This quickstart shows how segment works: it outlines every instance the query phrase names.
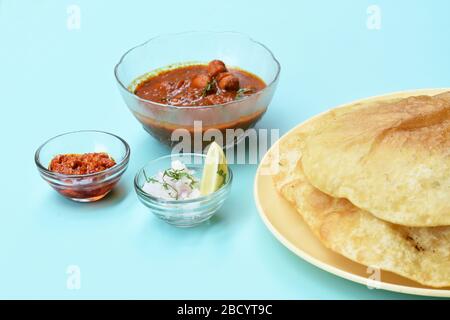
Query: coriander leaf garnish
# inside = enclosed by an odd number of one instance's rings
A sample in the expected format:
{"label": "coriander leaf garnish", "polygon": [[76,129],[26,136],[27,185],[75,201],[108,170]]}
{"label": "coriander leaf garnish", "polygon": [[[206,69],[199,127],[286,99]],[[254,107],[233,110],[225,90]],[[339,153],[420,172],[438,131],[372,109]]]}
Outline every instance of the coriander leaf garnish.
{"label": "coriander leaf garnish", "polygon": [[247,88],[240,88],[237,92],[235,98],[235,100],[238,100],[244,98],[246,94],[252,93],[253,91],[253,89]]}
{"label": "coriander leaf garnish", "polygon": [[210,92],[216,85],[216,81],[217,80],[213,79],[209,81],[208,81],[207,85],[203,88],[202,93],[202,98],[206,97],[209,91]]}
{"label": "coriander leaf garnish", "polygon": [[143,170],[144,177],[147,182],[149,182],[149,179],[147,175],[145,170]]}
{"label": "coriander leaf garnish", "polygon": [[[193,175],[183,169],[180,170],[176,169],[167,169],[163,172],[163,176],[162,179],[164,180],[165,177],[167,177],[174,181],[180,181],[183,177],[188,179],[189,181],[190,179],[189,185],[191,189],[195,189],[194,188],[197,183],[197,181]],[[176,198],[178,201],[178,192],[176,189],[166,182],[165,183],[167,184],[164,189],[168,190],[168,188],[171,188],[175,193],[176,191]]]}
{"label": "coriander leaf garnish", "polygon": [[[178,200],[179,194],[177,190],[171,185],[165,181],[164,182],[164,178],[163,181],[162,186],[167,192],[168,190],[168,194],[173,198],[175,198],[175,200]],[[170,188],[175,194],[175,197],[169,190]]]}
{"label": "coriander leaf garnish", "polygon": [[143,170],[144,177],[147,182],[150,183],[161,183],[158,180],[152,177],[148,177],[146,172],[147,171]]}
{"label": "coriander leaf garnish", "polygon": [[220,168],[217,172],[217,174],[223,178],[225,181],[226,177],[226,173],[221,169]]}
{"label": "coriander leaf garnish", "polygon": [[[157,176],[153,177],[149,177],[144,170],[143,174],[147,182],[148,183],[157,184],[154,188],[148,189],[151,195],[154,191],[157,194],[162,193],[163,197],[170,199],[177,200],[190,196],[190,193],[194,191],[199,183],[198,179],[194,175],[194,171],[191,171],[184,166],[179,169],[170,168],[159,172]],[[190,190],[186,190],[186,187],[192,189]]]}
{"label": "coriander leaf garnish", "polygon": [[197,182],[193,175],[192,175],[184,170],[168,169],[169,170],[165,170],[163,174],[163,177],[167,176],[172,179],[178,181],[182,179],[184,177],[190,180],[190,185],[192,189],[193,187]]}

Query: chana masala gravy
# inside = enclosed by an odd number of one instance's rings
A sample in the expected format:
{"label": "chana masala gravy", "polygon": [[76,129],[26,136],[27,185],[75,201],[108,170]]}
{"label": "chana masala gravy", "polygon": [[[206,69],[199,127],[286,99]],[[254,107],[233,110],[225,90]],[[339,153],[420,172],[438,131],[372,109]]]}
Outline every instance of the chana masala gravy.
{"label": "chana masala gravy", "polygon": [[[139,97],[146,100],[167,105],[191,107],[194,111],[196,107],[211,106],[239,100],[252,95],[266,88],[266,83],[256,75],[238,68],[228,68],[221,60],[214,60],[206,64],[193,64],[170,68],[151,74],[142,80],[138,80],[132,92]],[[171,139],[174,130],[181,128],[191,133],[191,143],[195,143],[193,139],[195,130],[193,125],[182,125],[166,122],[135,112],[135,116],[139,119],[147,131],[160,141],[173,145],[178,142]],[[239,129],[246,130],[253,125],[261,118],[266,109],[235,117],[230,115],[229,119],[225,119],[221,122],[209,123],[209,120],[202,124],[201,132],[205,132],[210,129],[219,130],[224,136],[227,129]],[[203,115],[203,119],[212,116],[211,112]],[[205,146],[209,143],[203,142]],[[235,110],[231,112],[239,112]]]}
{"label": "chana masala gravy", "polygon": [[138,84],[133,92],[141,98],[159,103],[177,106],[205,106],[225,103],[241,99],[246,96],[253,94],[265,88],[266,86],[265,82],[257,76],[249,72],[239,69],[235,69],[228,68],[221,60],[213,60],[206,65],[202,64],[183,66],[173,69],[162,71],[150,76]]}
{"label": "chana masala gravy", "polygon": [[116,165],[115,160],[111,156],[106,153],[100,153],[71,154],[65,154],[57,155],[52,159],[49,165],[49,170],[58,173],[68,175],[81,175],[95,173],[103,171]]}

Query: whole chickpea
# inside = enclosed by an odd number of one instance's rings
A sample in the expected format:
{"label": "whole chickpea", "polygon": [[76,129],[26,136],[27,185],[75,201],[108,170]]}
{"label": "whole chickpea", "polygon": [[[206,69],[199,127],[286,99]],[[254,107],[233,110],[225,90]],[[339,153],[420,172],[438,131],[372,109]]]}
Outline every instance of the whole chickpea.
{"label": "whole chickpea", "polygon": [[218,87],[223,90],[228,91],[235,91],[239,90],[240,85],[239,80],[237,77],[232,74],[228,72],[226,72],[218,75],[216,79],[218,84]]}
{"label": "whole chickpea", "polygon": [[208,73],[211,77],[215,77],[219,74],[227,71],[227,69],[223,61],[219,60],[214,60],[210,62],[209,63],[207,68],[208,72]]}
{"label": "whole chickpea", "polygon": [[208,83],[210,83],[211,79],[211,77],[205,74],[197,74],[192,80],[192,85],[193,87],[202,89],[206,87],[207,87]]}
{"label": "whole chickpea", "polygon": [[221,82],[219,81],[222,80],[224,77],[231,76],[233,75],[231,73],[227,71],[228,72],[223,72],[218,74],[215,78],[217,82]]}

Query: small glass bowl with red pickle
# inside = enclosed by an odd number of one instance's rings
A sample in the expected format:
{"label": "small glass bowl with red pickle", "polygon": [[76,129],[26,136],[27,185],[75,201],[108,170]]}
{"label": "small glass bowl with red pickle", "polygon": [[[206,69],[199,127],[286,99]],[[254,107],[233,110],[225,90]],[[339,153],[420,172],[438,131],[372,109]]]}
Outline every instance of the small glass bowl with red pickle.
{"label": "small glass bowl with red pickle", "polygon": [[[207,145],[212,139],[205,133],[213,128],[215,141],[221,146],[232,146],[246,135],[242,132],[254,126],[264,115],[273,97],[279,78],[280,64],[267,47],[243,34],[232,32],[189,32],[185,33],[159,36],[131,49],[124,54],[115,68],[115,75],[120,92],[127,106],[146,131],[160,141],[171,146],[178,144],[188,133],[191,140],[191,146],[195,144],[199,133],[203,133],[202,146]],[[227,136],[227,129],[232,129],[234,136]],[[215,135],[220,133],[223,141],[218,141]],[[183,130],[173,134],[178,128]]]}
{"label": "small glass bowl with red pickle", "polygon": [[46,181],[58,192],[65,197],[78,202],[93,202],[101,199],[109,193],[117,183],[127,168],[130,155],[130,147],[122,138],[110,133],[99,131],[86,130],[66,133],[51,138],[38,148],[35,154],[35,162],[41,176]]}

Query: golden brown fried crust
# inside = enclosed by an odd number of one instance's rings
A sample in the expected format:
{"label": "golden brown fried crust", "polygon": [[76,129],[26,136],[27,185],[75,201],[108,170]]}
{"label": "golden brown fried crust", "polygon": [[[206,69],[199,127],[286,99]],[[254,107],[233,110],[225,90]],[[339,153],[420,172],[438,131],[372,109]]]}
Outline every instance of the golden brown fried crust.
{"label": "golden brown fried crust", "polygon": [[313,120],[315,129],[310,132],[304,143],[302,162],[305,174],[310,182],[318,189],[334,197],[347,198],[354,204],[389,222],[411,226],[433,226],[450,225],[450,92],[437,97],[419,96],[386,103],[369,103],[338,109]]}
{"label": "golden brown fried crust", "polygon": [[370,267],[374,267],[393,272],[416,281],[424,285],[435,287],[445,287],[450,286],[450,227],[408,227],[393,224],[377,218],[367,211],[359,208],[346,199],[329,196],[313,186],[308,180],[303,171],[302,160],[302,147],[309,131],[315,125],[309,124],[300,128],[290,134],[279,143],[279,157],[272,157],[271,153],[268,158],[279,163],[279,170],[273,177],[274,184],[282,196],[294,206],[314,233],[326,247],[352,260]]}

